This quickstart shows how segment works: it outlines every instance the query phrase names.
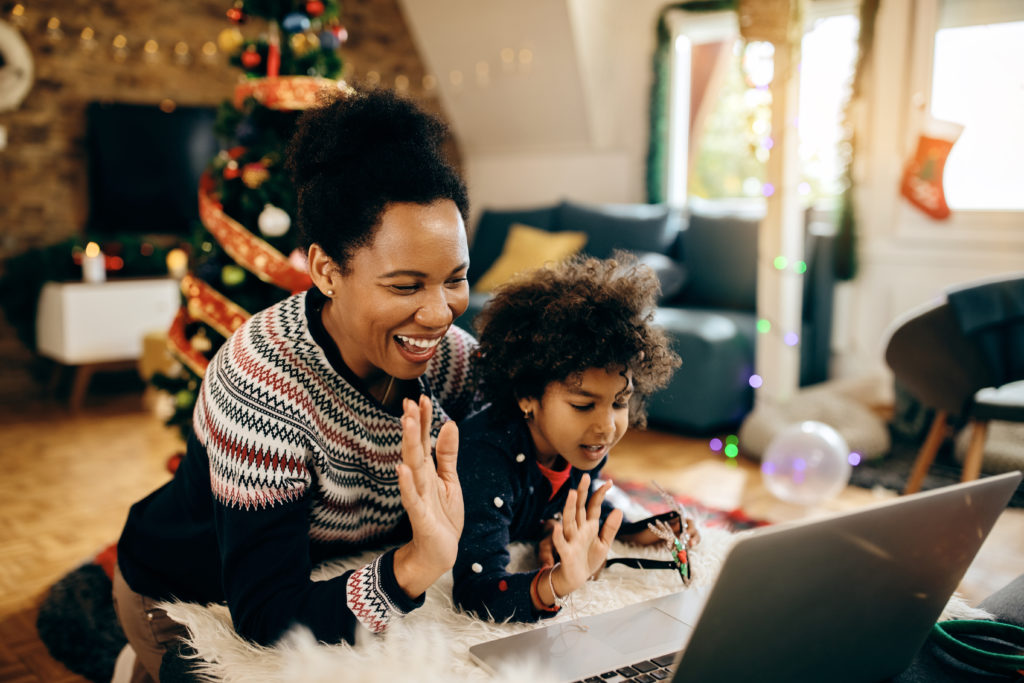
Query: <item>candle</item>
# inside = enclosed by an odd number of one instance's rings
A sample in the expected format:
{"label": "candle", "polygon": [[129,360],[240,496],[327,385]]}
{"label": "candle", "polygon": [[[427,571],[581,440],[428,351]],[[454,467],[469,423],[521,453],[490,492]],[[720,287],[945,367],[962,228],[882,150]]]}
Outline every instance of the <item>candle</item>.
{"label": "candle", "polygon": [[106,259],[99,246],[96,242],[89,242],[85,250],[82,261],[82,269],[83,281],[91,283],[97,283],[104,282],[106,278]]}
{"label": "candle", "polygon": [[168,270],[170,276],[176,279],[181,279],[186,275],[188,268],[188,256],[184,250],[179,248],[176,248],[169,251],[166,258],[166,263]]}

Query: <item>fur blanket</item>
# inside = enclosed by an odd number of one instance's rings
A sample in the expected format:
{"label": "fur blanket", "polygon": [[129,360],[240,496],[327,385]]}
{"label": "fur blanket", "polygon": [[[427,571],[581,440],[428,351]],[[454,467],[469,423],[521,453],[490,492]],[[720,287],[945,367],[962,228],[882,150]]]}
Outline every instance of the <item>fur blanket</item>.
{"label": "fur blanket", "polygon": [[[479,680],[547,682],[552,679],[524,654],[521,670],[494,678],[472,661],[467,649],[473,644],[538,627],[534,624],[489,622],[455,609],[451,597],[452,578],[449,572],[429,589],[423,606],[390,626],[387,632],[377,637],[366,632],[356,645],[317,643],[306,629],[295,629],[273,647],[261,647],[239,637],[233,630],[226,606],[174,602],[162,604],[172,618],[187,626],[192,636],[188,644],[199,655],[192,669],[208,679],[220,681],[303,681],[309,683],[336,681],[341,671],[345,679],[368,682],[402,680],[433,681],[470,681]],[[677,573],[667,570],[641,570],[614,565],[573,594],[573,604],[578,615],[596,614],[679,590],[682,585]],[[694,578],[687,590],[702,590],[710,586],[735,535],[721,528],[702,529],[702,543],[690,554]],[[320,581],[366,563],[376,552],[323,564],[315,570],[313,578]],[[510,570],[517,571],[537,567],[533,547],[514,543]],[[642,548],[615,543],[611,555],[668,559],[664,549]],[[568,608],[543,624],[573,619]]]}
{"label": "fur blanket", "polygon": [[[524,652],[520,669],[493,678],[473,662],[468,652],[470,645],[534,628],[539,624],[492,623],[455,610],[451,597],[452,576],[447,574],[428,590],[424,605],[393,625],[381,636],[367,634],[356,645],[316,643],[309,631],[300,628],[288,634],[274,647],[260,647],[241,638],[234,632],[227,608],[221,605],[204,606],[186,603],[164,603],[170,616],[187,626],[192,636],[188,644],[198,654],[192,670],[209,680],[325,683],[337,680],[342,671],[345,679],[367,682],[405,680],[432,682],[491,680],[506,683],[525,681],[543,683],[555,680]],[[677,573],[665,570],[640,570],[614,565],[573,595],[574,606],[579,616],[600,613],[679,590],[681,586]],[[694,578],[687,590],[708,591],[731,544],[748,530],[734,534],[721,528],[702,528],[702,543],[690,554]],[[321,581],[368,562],[375,552],[320,565],[312,578]],[[992,618],[987,612],[970,607],[959,595],[953,595],[941,618]],[[512,548],[511,571],[537,567],[533,548],[516,543]],[[668,555],[656,548],[641,548],[614,543],[611,555],[665,559]],[[572,619],[569,608],[544,624]]]}

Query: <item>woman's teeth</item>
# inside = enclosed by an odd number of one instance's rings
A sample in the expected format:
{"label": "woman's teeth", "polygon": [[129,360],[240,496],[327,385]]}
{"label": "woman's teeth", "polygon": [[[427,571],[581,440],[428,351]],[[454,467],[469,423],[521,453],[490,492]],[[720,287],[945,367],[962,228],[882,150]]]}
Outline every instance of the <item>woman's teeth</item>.
{"label": "woman's teeth", "polygon": [[404,346],[412,350],[421,352],[425,352],[437,346],[441,339],[440,337],[429,339],[420,339],[408,337],[400,335],[396,335],[396,339]]}

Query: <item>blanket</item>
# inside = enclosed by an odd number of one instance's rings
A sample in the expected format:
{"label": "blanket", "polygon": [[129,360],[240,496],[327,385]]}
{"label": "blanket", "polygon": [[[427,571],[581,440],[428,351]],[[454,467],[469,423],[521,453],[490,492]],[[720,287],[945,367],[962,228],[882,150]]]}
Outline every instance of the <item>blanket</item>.
{"label": "blanket", "polygon": [[[373,681],[413,680],[426,682],[491,680],[506,683],[517,681],[540,683],[555,680],[524,652],[521,667],[493,678],[471,660],[468,649],[472,644],[535,628],[540,624],[489,622],[455,609],[451,597],[452,578],[449,571],[427,591],[424,606],[391,625],[383,635],[364,634],[355,645],[317,643],[306,629],[294,629],[273,647],[260,647],[236,635],[226,606],[170,602],[161,604],[172,618],[187,626],[191,636],[187,645],[197,652],[192,671],[215,681],[318,682],[336,681],[342,671],[346,680]],[[552,620],[572,622],[573,617],[603,612],[680,590],[683,582],[673,570],[642,570],[613,565],[572,595],[573,608],[565,608]],[[706,590],[710,586],[730,545],[740,535],[715,527],[702,529],[702,541],[690,555],[693,578],[687,590]],[[313,580],[323,580],[364,564],[377,553],[369,553],[323,564],[315,570]],[[510,570],[521,571],[537,567],[534,547],[513,543]],[[656,547],[641,548],[616,542],[610,555],[667,559],[667,552]]]}

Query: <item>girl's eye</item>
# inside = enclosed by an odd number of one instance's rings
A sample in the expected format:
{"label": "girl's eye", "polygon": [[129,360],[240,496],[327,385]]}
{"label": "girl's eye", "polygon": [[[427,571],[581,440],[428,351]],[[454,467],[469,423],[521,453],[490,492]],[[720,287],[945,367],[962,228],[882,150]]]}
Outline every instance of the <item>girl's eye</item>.
{"label": "girl's eye", "polygon": [[583,412],[590,410],[594,404],[588,404],[582,405],[574,404],[570,404],[576,411]]}
{"label": "girl's eye", "polygon": [[613,404],[613,408],[617,410],[624,410],[629,408],[627,407],[629,407],[627,402],[617,402]]}

